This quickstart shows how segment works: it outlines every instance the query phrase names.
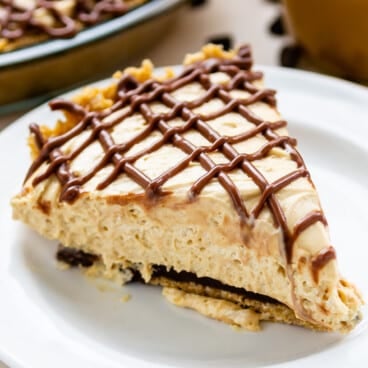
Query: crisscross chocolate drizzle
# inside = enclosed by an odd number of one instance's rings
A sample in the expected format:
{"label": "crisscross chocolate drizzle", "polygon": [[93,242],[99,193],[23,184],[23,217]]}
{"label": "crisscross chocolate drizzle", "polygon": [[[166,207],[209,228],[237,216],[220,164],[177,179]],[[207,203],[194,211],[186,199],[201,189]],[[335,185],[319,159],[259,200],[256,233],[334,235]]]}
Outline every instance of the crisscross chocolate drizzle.
{"label": "crisscross chocolate drizzle", "polygon": [[[80,117],[79,122],[70,131],[45,141],[37,125],[31,125],[30,129],[34,135],[40,151],[39,155],[30,168],[27,178],[35,172],[43,162],[49,162],[45,172],[32,178],[34,186],[55,173],[62,186],[60,200],[70,202],[76,199],[82,185],[88,181],[100,170],[110,163],[115,168],[97,187],[97,191],[105,188],[123,173],[142,187],[148,197],[157,199],[166,194],[162,188],[166,181],[185,169],[193,161],[198,161],[206,172],[191,185],[188,194],[189,201],[195,199],[212,179],[216,178],[229,195],[240,218],[242,224],[251,225],[266,205],[273,215],[276,226],[281,228],[284,237],[286,258],[289,263],[292,257],[292,246],[298,236],[311,225],[319,221],[326,225],[326,220],[322,212],[316,211],[310,213],[296,224],[293,231],[289,230],[284,212],[276,196],[277,192],[299,178],[304,177],[310,180],[309,175],[302,158],[295,147],[296,143],[294,138],[278,135],[276,130],[286,125],[285,121],[268,122],[255,115],[247,106],[260,101],[275,106],[275,91],[268,89],[257,89],[252,82],[261,78],[263,74],[251,70],[251,55],[249,46],[243,46],[232,59],[210,59],[188,66],[178,77],[162,82],[152,79],[140,83],[130,75],[123,75],[118,85],[114,106],[99,112],[88,111],[83,107],[72,102],[56,99],[49,104],[53,110],[64,110]],[[184,152],[186,157],[154,179],[148,177],[133,164],[139,159],[149,153],[157,150],[165,144],[170,144]],[[266,157],[273,147],[280,147],[288,152],[297,165],[297,169],[270,184],[252,162]],[[255,125],[254,128],[235,136],[221,136],[211,125],[209,121],[230,112],[236,112]],[[70,171],[68,164],[95,140],[99,141],[105,153],[102,159],[88,172],[80,177]],[[227,173],[239,168],[259,187],[261,194],[258,204],[250,211],[245,206],[237,187]],[[145,128],[133,138],[122,143],[115,143],[108,130],[136,112],[141,114],[147,122]],[[192,82],[200,83],[206,92],[196,100],[188,102],[178,101],[173,96],[174,91]],[[237,152],[233,144],[247,140],[261,133],[268,142],[255,152],[247,154]],[[148,147],[132,155],[124,155],[130,148],[145,139],[155,130],[163,134],[160,139]],[[71,152],[64,155],[59,149],[63,144],[85,130],[90,132],[88,138]],[[193,110],[214,98],[218,98],[225,104],[217,111],[206,115],[196,114]],[[190,129],[194,129],[210,142],[210,146],[197,146],[182,135]],[[223,72],[230,76],[230,81],[223,85],[211,83],[210,73]],[[319,269],[335,255],[332,247],[319,258],[313,261]],[[160,102],[169,108],[169,112],[156,114],[151,109],[149,104],[155,101]],[[215,151],[221,152],[230,162],[217,165],[208,154]],[[231,96],[230,91],[236,89],[245,90],[251,95],[245,99],[238,99]],[[180,126],[170,126],[168,122],[176,117],[180,117],[185,122]],[[122,108],[126,109],[116,118],[104,119]]]}
{"label": "crisscross chocolate drizzle", "polygon": [[[116,16],[124,14],[130,9],[124,0],[75,0],[75,6],[71,15],[64,14],[59,10],[60,0],[37,0],[34,7],[26,9],[20,7],[15,0],[0,0],[0,6],[2,6],[2,12],[0,15],[0,36],[9,40],[15,40],[25,35],[26,32],[46,33],[49,37],[61,38],[74,36],[78,31],[80,27],[78,24],[85,26],[96,24],[106,18],[106,16]],[[50,26],[43,23],[38,20],[36,14],[41,9],[46,10],[55,20],[55,25]]]}

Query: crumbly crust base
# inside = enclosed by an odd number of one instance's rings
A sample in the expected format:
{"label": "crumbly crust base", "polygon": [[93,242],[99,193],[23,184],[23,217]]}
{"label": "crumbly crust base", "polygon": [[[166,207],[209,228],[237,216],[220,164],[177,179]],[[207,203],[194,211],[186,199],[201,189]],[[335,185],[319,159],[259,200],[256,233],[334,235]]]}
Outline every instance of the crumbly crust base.
{"label": "crumbly crust base", "polygon": [[138,281],[150,285],[162,287],[162,294],[169,302],[179,307],[192,309],[203,315],[230,325],[252,331],[257,331],[261,329],[261,322],[272,322],[298,326],[321,332],[327,332],[332,330],[323,326],[309,323],[296,317],[295,312],[286,305],[275,300],[267,300],[261,295],[248,296],[246,292],[242,294],[192,281],[180,281],[164,276],[155,276],[154,267],[149,271],[149,279],[145,281],[144,276],[148,272],[139,265],[131,265],[127,268],[121,265],[108,270],[99,259],[87,267],[82,266],[84,254],[77,251],[78,258],[60,259],[59,264],[67,266],[61,269],[67,269],[71,266],[79,265],[82,271],[87,277],[96,278],[105,278],[117,284],[122,285]]}
{"label": "crumbly crust base", "polygon": [[[162,277],[153,279],[149,282],[154,285],[159,285],[163,287],[163,295],[172,303],[178,306],[186,307],[197,310],[201,314],[207,315],[202,309],[194,306],[208,303],[208,298],[217,301],[221,300],[227,303],[217,307],[221,310],[245,309],[257,314],[257,318],[259,322],[263,321],[276,322],[305,327],[317,331],[331,331],[323,326],[315,325],[297,318],[292,310],[284,304],[280,303],[275,304],[260,301],[227,291],[221,290],[207,286],[203,286],[192,282],[178,282]],[[174,289],[179,290],[185,294],[177,293],[178,299],[172,298],[168,298],[169,292],[165,291],[167,289]],[[237,325],[237,323],[225,320],[227,319],[211,317],[233,325]],[[193,295],[200,296],[204,299],[196,298],[191,302],[190,299]],[[246,326],[239,326],[246,328]]]}

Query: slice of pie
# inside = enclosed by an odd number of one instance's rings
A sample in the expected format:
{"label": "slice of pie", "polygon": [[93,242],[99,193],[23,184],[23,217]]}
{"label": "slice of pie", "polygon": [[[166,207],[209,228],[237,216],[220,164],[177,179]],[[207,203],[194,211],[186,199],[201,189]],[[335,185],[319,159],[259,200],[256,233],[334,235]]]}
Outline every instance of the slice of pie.
{"label": "slice of pie", "polygon": [[43,41],[49,38],[67,38],[72,37],[84,28],[94,25],[108,19],[125,14],[124,13],[148,0],[51,0],[0,0],[0,53],[8,51],[24,46]]}
{"label": "slice of pie", "polygon": [[249,46],[244,46],[235,51],[226,52],[216,45],[206,45],[201,52],[187,56],[182,70],[175,76],[171,69],[164,75],[154,77],[152,64],[146,60],[140,68],[129,68],[116,76],[117,82],[105,88],[88,88],[71,101],[55,100],[50,103],[51,109],[64,111],[65,119],[58,121],[54,128],[32,125],[30,138],[33,160],[21,192],[12,201],[14,216],[48,238],[58,240],[61,244],[57,254],[58,260],[87,269],[90,275],[119,278],[121,282],[138,281],[163,286],[166,298],[175,304],[195,309],[208,316],[250,329],[257,329],[259,320],[277,321],[322,330],[346,332],[353,328],[360,319],[360,308],[363,302],[357,289],[339,275],[334,248],[330,244],[326,220],[310,175],[296,146],[296,140],[288,135],[285,122],[276,109],[275,91],[262,87],[262,73],[253,70]]}

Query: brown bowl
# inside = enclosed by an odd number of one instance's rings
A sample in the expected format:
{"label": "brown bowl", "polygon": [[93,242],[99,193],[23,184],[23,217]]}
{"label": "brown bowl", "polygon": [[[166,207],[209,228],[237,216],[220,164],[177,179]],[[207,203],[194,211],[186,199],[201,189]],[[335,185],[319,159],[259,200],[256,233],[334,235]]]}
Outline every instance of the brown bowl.
{"label": "brown bowl", "polygon": [[305,50],[312,60],[321,67],[332,73],[342,77],[362,81],[368,81],[368,0],[283,0],[286,8],[287,21],[296,40]]}

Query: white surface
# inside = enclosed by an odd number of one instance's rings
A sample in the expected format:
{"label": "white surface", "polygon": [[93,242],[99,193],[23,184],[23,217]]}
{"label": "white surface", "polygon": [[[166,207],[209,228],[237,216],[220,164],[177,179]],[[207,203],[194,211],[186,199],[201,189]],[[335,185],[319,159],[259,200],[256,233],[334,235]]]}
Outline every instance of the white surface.
{"label": "white surface", "polygon": [[[54,262],[55,244],[41,238],[21,224],[11,221],[10,196],[19,190],[28,162],[28,153],[24,143],[27,133],[26,124],[35,121],[53,121],[56,117],[43,105],[0,133],[0,145],[2,152],[17,152],[1,161],[0,202],[0,225],[2,236],[0,252],[0,357],[13,367],[42,368],[79,368],[167,366],[192,367],[258,367],[266,365],[277,367],[305,367],[330,365],[334,367],[363,367],[368,361],[368,317],[348,336],[313,332],[300,328],[266,323],[261,333],[237,332],[226,325],[203,317],[191,311],[180,309],[166,303],[158,288],[135,285],[103,292],[77,271],[59,271]],[[368,197],[367,147],[368,89],[317,75],[265,66],[267,86],[279,89],[279,108],[289,123],[290,130],[300,141],[300,147],[317,185],[329,220],[333,243],[336,247],[341,268],[344,274],[359,285],[364,295],[368,296],[367,273],[368,248],[365,243],[368,236],[368,215],[366,208]],[[118,300],[126,293],[132,294],[132,299],[125,304]]]}

